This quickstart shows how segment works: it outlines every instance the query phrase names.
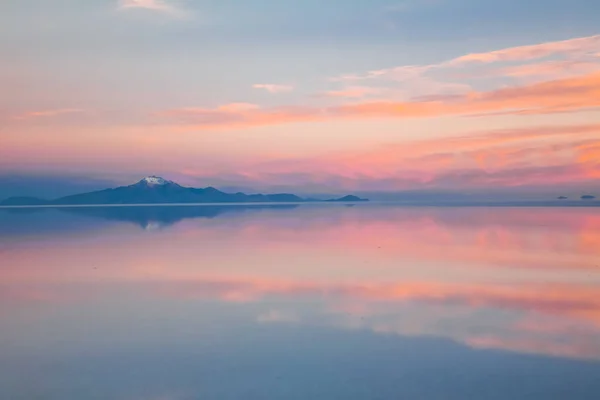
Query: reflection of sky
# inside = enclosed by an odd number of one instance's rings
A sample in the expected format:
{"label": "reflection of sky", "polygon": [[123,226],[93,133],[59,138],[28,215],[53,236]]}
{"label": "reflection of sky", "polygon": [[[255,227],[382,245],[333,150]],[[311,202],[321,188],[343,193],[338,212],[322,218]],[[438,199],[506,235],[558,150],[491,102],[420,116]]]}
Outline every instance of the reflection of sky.
{"label": "reflection of sky", "polygon": [[[99,399],[187,399],[200,392],[208,398],[240,398],[245,392],[258,398],[334,398],[396,397],[398,393],[419,398],[521,398],[527,389],[546,398],[562,398],[568,381],[571,398],[594,398],[600,389],[590,377],[600,371],[600,213],[595,209],[445,208],[303,206],[292,210],[258,209],[203,218],[191,218],[154,230],[142,230],[139,225],[59,212],[42,212],[12,217],[0,236],[0,349],[6,361],[0,363],[0,387],[21,393],[27,386],[17,374],[38,376],[40,392],[76,397],[93,388]],[[523,379],[522,392],[505,383],[511,379]],[[100,389],[94,374],[109,382]]]}

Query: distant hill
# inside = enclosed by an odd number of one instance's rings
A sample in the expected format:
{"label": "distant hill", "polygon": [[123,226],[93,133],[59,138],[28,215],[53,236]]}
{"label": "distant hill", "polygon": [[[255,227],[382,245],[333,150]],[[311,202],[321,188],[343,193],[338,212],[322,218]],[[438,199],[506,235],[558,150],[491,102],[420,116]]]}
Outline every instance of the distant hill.
{"label": "distant hill", "polygon": [[[184,187],[174,182],[155,176],[149,176],[131,185],[63,197],[53,200],[47,200],[31,197],[12,197],[0,202],[4,206],[47,205],[85,205],[108,204],[162,204],[185,203],[279,203],[318,201],[314,199],[304,199],[296,195],[284,193],[278,194],[245,194],[240,192],[233,194],[223,192],[213,187],[201,188]],[[368,201],[354,196],[346,196],[341,198],[326,200],[343,202]]]}
{"label": "distant hill", "polygon": [[353,195],[348,195],[341,198],[326,200],[329,202],[359,202],[368,201],[367,199],[363,199]]}
{"label": "distant hill", "polygon": [[582,198],[580,199],[585,200],[594,200],[596,197],[592,195],[584,195],[580,197]]}

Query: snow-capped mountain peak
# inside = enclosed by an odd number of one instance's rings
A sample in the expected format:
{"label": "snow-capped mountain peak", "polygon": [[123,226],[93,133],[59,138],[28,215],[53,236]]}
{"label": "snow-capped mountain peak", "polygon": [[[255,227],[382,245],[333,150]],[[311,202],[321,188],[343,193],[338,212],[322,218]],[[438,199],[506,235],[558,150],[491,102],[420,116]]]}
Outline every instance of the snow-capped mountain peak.
{"label": "snow-capped mountain peak", "polygon": [[164,185],[170,182],[161,177],[155,176],[149,176],[142,179],[142,182],[144,182],[148,185]]}

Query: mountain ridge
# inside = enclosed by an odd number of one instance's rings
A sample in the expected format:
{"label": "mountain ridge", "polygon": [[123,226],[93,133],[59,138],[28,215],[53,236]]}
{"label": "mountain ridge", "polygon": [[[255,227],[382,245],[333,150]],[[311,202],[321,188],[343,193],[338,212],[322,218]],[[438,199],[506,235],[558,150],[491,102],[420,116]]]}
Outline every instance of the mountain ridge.
{"label": "mountain ridge", "polygon": [[226,193],[213,187],[199,188],[185,187],[173,182],[157,176],[148,176],[133,184],[126,186],[122,186],[66,196],[51,200],[32,197],[10,197],[0,202],[2,206],[51,205],[81,205],[124,204],[162,204],[185,203],[280,203],[321,201],[336,202],[350,202],[369,201],[352,195],[326,200],[309,199],[288,193],[264,194]]}

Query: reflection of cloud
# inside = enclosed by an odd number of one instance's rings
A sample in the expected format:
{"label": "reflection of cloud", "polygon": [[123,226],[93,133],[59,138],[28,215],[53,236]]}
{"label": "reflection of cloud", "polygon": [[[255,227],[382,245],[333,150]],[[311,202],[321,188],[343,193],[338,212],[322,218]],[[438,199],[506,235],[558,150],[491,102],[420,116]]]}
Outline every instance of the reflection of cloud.
{"label": "reflection of cloud", "polygon": [[377,302],[414,302],[426,304],[453,305],[467,306],[475,308],[484,308],[531,311],[556,315],[568,315],[600,324],[600,299],[600,289],[594,286],[549,284],[491,285],[467,285],[420,282],[380,284],[372,283],[340,285],[316,284],[305,282],[266,280],[214,280],[206,281],[197,281],[175,282],[163,286],[165,294],[204,298],[219,298],[224,300],[245,301],[255,301],[270,296],[313,296],[345,300],[358,299]]}
{"label": "reflection of cloud", "polygon": [[[305,282],[257,280],[228,280],[164,282],[136,284],[145,290],[151,289],[162,295],[172,297],[214,299],[231,302],[270,303],[265,299],[273,297],[287,299],[278,309],[269,309],[257,317],[257,323],[314,323],[346,329],[366,329],[383,334],[396,334],[406,336],[429,336],[446,338],[477,348],[497,349],[573,358],[600,359],[600,288],[586,285],[504,285],[480,284],[460,285],[418,282],[390,284],[365,283],[359,284],[316,284]],[[307,297],[321,306],[299,315],[296,307],[299,297]],[[91,295],[87,290],[77,290],[77,302]],[[21,297],[30,301],[42,301],[42,299]]]}
{"label": "reflection of cloud", "polygon": [[[527,294],[528,288],[492,289],[487,293],[485,287],[468,289],[464,294],[459,288],[456,293],[440,291],[436,288],[409,284],[391,288],[381,288],[366,284],[367,288],[315,288],[313,292],[324,294],[324,303],[335,302],[344,299],[352,300],[354,304],[347,314],[345,308],[329,307],[326,315],[334,318],[327,323],[353,329],[369,329],[379,333],[419,336],[425,335],[449,338],[476,348],[487,348],[574,358],[600,359],[600,303],[596,299],[600,292],[597,288],[589,292],[584,300],[572,295],[584,289],[573,287],[571,293],[563,292],[559,294],[556,288],[549,287]],[[556,332],[548,335],[546,330],[537,330],[507,321],[486,325],[484,321],[479,322],[478,313],[481,309],[489,312],[508,311],[516,315],[545,315],[547,321],[559,325]],[[270,311],[258,317],[260,322],[298,322],[300,318],[288,311]],[[409,314],[403,318],[397,319],[394,314],[406,307],[417,309],[417,315]],[[579,311],[594,309],[594,314],[590,320]],[[479,334],[471,334],[472,326],[478,327]],[[554,293],[545,299],[544,293]],[[305,286],[299,291],[308,291]],[[565,320],[570,321],[570,325],[565,324]],[[449,330],[446,325],[454,327]]]}
{"label": "reflection of cloud", "polygon": [[[66,237],[49,236],[10,243],[0,257],[0,292],[3,304],[56,301],[78,301],[113,293],[116,286],[128,293],[141,293],[185,301],[228,301],[228,307],[241,307],[241,303],[253,303],[252,314],[260,322],[289,322],[326,325],[346,329],[366,329],[384,334],[444,337],[479,348],[493,348],[577,358],[600,358],[594,346],[600,350],[600,277],[597,262],[600,252],[600,218],[593,209],[569,209],[431,209],[364,206],[351,209],[341,208],[300,207],[296,212],[279,214],[262,213],[221,220],[191,220],[155,235],[134,235],[117,229],[105,235],[76,233]],[[92,260],[97,269],[81,268]]]}
{"label": "reflection of cloud", "polygon": [[[562,357],[588,359],[600,359],[600,342],[591,337],[589,342],[580,342],[576,340],[565,340],[564,337],[547,339],[538,337],[530,338],[521,338],[509,339],[501,337],[489,336],[475,336],[467,339],[465,343],[471,347],[483,349],[492,349],[505,350],[523,353],[541,354]],[[600,334],[600,331],[595,334]]]}
{"label": "reflection of cloud", "polygon": [[299,322],[298,316],[292,313],[284,311],[276,310],[271,310],[267,312],[258,316],[257,319],[258,322]]}

